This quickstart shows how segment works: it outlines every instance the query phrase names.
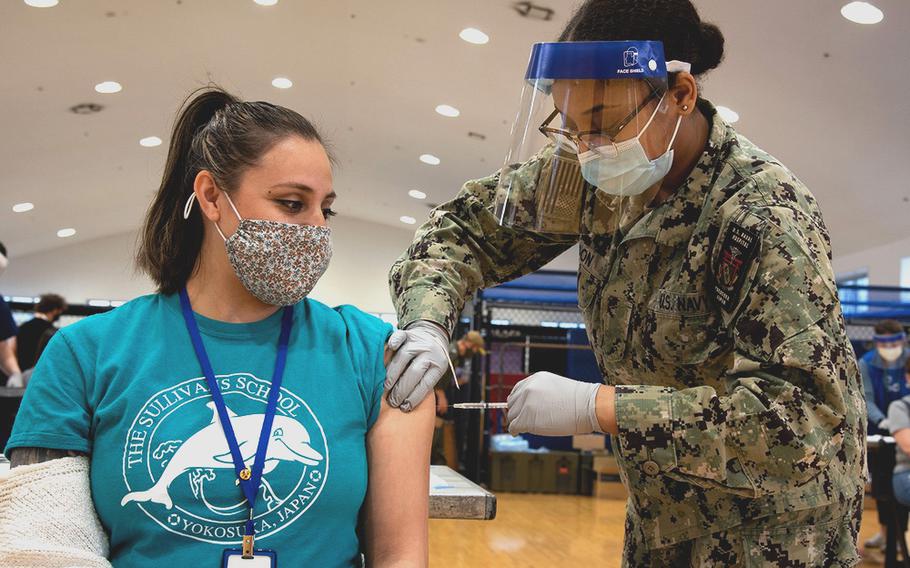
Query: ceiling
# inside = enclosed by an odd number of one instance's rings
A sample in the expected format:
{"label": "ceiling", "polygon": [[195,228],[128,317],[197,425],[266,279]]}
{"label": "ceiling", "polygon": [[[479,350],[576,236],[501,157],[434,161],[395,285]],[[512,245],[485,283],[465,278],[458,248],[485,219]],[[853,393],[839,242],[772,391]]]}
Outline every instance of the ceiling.
{"label": "ceiling", "polygon": [[[502,164],[531,42],[555,39],[576,2],[564,0],[535,0],[556,12],[550,23],[519,17],[509,0],[282,0],[274,7],[261,7],[248,0],[62,0],[56,8],[32,9],[19,0],[5,0],[0,7],[0,235],[13,257],[83,240],[135,230],[157,186],[165,158],[170,125],[181,102],[193,89],[213,81],[246,99],[263,99],[294,108],[317,123],[341,160],[335,180],[340,214],[409,229],[398,220],[403,214],[423,220],[429,209],[406,194],[413,188],[428,193],[427,202],[441,202],[454,195],[464,180],[489,174]],[[764,0],[760,1],[696,0],[704,19],[718,23],[727,38],[727,61],[704,81],[705,96],[740,113],[739,130],[794,170],[819,198],[839,255],[905,238],[910,217],[910,192],[904,171],[910,155],[907,55],[910,51],[910,1],[873,0],[886,13],[883,23],[866,27],[846,21],[838,12],[842,0]],[[469,25],[482,29],[492,38],[486,46],[471,45],[459,39],[458,32]],[[96,94],[94,84],[107,80],[120,81],[124,91],[110,95]],[[105,106],[99,114],[75,115],[68,108],[88,101]],[[443,102],[462,110],[459,118],[444,118],[433,111]],[[276,75],[292,78],[294,87],[279,91],[269,83]],[[155,149],[139,146],[139,139],[154,134],[166,142]],[[32,201],[37,207],[26,214],[12,213],[13,203]],[[417,159],[424,152],[441,157],[441,165],[429,167]],[[62,241],[55,233],[66,226],[78,230],[76,236]]]}

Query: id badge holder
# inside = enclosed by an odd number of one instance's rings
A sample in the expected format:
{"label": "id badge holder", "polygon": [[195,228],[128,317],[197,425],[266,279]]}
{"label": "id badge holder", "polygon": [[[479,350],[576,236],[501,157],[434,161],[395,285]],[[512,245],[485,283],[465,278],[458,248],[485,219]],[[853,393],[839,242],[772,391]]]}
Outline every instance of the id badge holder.
{"label": "id badge holder", "polygon": [[223,551],[222,564],[222,568],[277,568],[278,564],[276,551],[265,549],[255,549],[252,558],[242,558],[243,551],[239,548],[234,549],[226,549]]}

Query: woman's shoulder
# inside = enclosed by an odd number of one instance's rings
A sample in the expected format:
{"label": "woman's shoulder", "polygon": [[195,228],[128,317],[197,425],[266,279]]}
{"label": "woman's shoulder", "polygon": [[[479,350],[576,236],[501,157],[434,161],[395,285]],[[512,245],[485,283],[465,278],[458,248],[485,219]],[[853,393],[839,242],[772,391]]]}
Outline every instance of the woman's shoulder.
{"label": "woman's shoulder", "polygon": [[361,371],[360,375],[367,384],[376,383],[380,385],[385,375],[383,361],[386,343],[394,328],[390,324],[351,305],[343,305],[332,307],[308,298],[298,305],[298,310],[302,311],[301,315],[307,318],[307,327],[315,331],[324,341],[343,346],[343,351],[348,353],[354,366]]}
{"label": "woman's shoulder", "polygon": [[753,144],[743,136],[736,134],[734,142],[724,159],[724,168],[720,174],[710,221],[714,229],[712,240],[712,265],[715,270],[725,270],[729,273],[748,273],[754,263],[763,262],[785,274],[786,266],[796,270],[812,270],[824,283],[826,297],[837,294],[831,265],[831,240],[817,201],[805,185],[779,161]]}
{"label": "woman's shoulder", "polygon": [[765,217],[774,214],[818,226],[824,227],[816,198],[804,183],[787,167],[779,160],[769,153],[755,145],[743,135],[735,133],[735,142],[725,157],[724,164],[726,172],[719,177],[727,181],[727,196],[718,210],[722,217],[734,217],[742,214],[744,210]]}
{"label": "woman's shoulder", "polygon": [[744,137],[737,135],[737,143],[725,158],[725,172],[719,176],[724,187],[718,188],[718,195],[723,194],[722,198],[717,199],[712,221],[718,228],[718,241],[724,241],[728,232],[740,233],[755,240],[788,238],[814,249],[813,253],[819,256],[827,255],[830,250],[830,237],[820,209],[814,196],[804,184],[787,168],[772,156],[755,146]]}
{"label": "woman's shoulder", "polygon": [[346,304],[332,307],[313,299],[308,299],[298,304],[298,310],[315,324],[325,328],[333,328],[350,335],[360,336],[365,338],[383,336],[383,340],[392,332],[392,326],[378,317],[368,313],[355,306]]}

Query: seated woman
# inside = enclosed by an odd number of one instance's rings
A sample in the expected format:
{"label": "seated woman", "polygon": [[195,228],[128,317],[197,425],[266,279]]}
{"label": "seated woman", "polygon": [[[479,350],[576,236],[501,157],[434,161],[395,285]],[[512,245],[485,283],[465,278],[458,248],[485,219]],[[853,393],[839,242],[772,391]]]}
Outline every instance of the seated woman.
{"label": "seated woman", "polygon": [[[429,454],[434,412],[431,399],[409,415],[388,407],[384,395],[384,351],[392,327],[347,305],[333,309],[306,297],[326,269],[332,252],[328,223],[334,198],[330,157],[313,125],[294,111],[264,102],[242,102],[218,89],[206,89],[188,101],[175,124],[162,184],[146,217],[137,264],[156,282],[159,292],[64,328],[53,338],[34,373],[7,448],[14,468],[0,488],[20,495],[8,504],[6,528],[0,528],[0,566],[34,565],[41,558],[54,558],[60,565],[141,567],[240,565],[274,565],[264,549],[276,552],[283,566],[358,566],[362,550],[369,566],[427,566],[427,537]],[[238,558],[250,544],[264,563],[245,564]],[[79,509],[80,484],[92,500]],[[50,538],[40,535],[46,522],[54,524]]]}

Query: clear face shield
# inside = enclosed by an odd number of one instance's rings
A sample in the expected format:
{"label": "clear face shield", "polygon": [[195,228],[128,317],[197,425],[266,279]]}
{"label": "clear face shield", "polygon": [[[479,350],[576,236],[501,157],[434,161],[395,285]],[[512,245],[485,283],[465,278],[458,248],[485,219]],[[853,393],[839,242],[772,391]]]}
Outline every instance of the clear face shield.
{"label": "clear face shield", "polygon": [[580,231],[585,202],[594,195],[609,218],[598,220],[609,229],[619,228],[653,199],[657,184],[666,174],[672,161],[672,143],[680,121],[671,113],[667,96],[667,69],[661,42],[562,42],[536,44],[533,49],[522,95],[520,110],[512,130],[511,147],[500,175],[495,202],[495,213],[501,225],[548,234],[577,235]]}

